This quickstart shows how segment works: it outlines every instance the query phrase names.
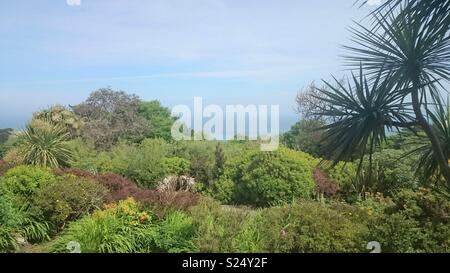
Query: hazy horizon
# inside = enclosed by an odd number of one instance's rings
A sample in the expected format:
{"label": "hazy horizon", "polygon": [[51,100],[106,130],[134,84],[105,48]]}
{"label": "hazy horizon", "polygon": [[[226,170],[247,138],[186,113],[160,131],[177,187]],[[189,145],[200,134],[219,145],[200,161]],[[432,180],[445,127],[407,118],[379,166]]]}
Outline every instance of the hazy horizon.
{"label": "hazy horizon", "polygon": [[352,0],[332,1],[324,0],[316,1],[270,0],[266,1],[202,0],[177,1],[173,0],[134,0],[130,1],[108,0],[82,0],[80,6],[69,6],[65,0],[54,0],[32,1],[19,0],[15,1],[2,1],[0,5],[0,33],[2,40],[0,47],[0,128],[21,128],[34,112],[54,104],[73,105],[81,102],[93,91],[105,87],[136,94],[144,100],[159,100],[164,106],[171,107],[178,104],[192,105],[194,96],[202,96],[207,104],[280,105],[281,125],[283,132],[298,119],[295,112],[295,97],[298,91],[313,81],[330,78],[330,74],[341,75],[343,69],[339,56],[342,52],[339,45],[348,43],[348,27],[352,25],[352,20],[361,20],[371,7],[357,8]]}

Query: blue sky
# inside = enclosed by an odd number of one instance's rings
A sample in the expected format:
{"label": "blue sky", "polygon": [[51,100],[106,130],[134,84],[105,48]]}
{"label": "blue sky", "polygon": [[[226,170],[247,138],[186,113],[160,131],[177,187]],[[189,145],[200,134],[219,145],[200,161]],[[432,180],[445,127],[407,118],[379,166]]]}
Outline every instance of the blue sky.
{"label": "blue sky", "polygon": [[341,75],[343,70],[339,56],[342,52],[339,45],[349,43],[348,27],[352,25],[352,20],[361,20],[373,7],[358,8],[353,6],[354,0],[123,0],[81,0],[81,6],[70,6],[63,0],[0,0],[0,127],[22,127],[32,112],[57,103],[66,105],[79,103],[96,89],[109,86],[136,94],[146,100],[158,99],[165,105],[171,107],[177,104],[193,104],[193,96],[203,96],[205,104],[279,104],[285,125],[295,121],[295,94],[313,80],[329,79],[331,74]]}

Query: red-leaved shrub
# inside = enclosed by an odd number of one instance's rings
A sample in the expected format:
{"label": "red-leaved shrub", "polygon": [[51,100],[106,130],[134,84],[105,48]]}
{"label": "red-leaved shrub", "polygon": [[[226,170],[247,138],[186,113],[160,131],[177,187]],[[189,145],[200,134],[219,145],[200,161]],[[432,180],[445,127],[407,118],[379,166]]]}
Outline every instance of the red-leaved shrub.
{"label": "red-leaved shrub", "polygon": [[189,192],[166,192],[141,188],[134,182],[120,175],[109,173],[99,174],[95,175],[85,171],[73,169],[58,169],[53,172],[58,176],[68,174],[80,177],[93,179],[108,189],[109,192],[105,198],[107,203],[113,203],[131,197],[145,205],[153,206],[158,210],[164,211],[167,209],[175,209],[186,210],[196,205],[199,200],[199,195]]}
{"label": "red-leaved shrub", "polygon": [[313,178],[315,182],[316,186],[315,188],[315,192],[319,194],[323,194],[326,196],[331,197],[335,197],[338,192],[339,192],[340,188],[338,184],[324,172],[317,168],[313,170]]}

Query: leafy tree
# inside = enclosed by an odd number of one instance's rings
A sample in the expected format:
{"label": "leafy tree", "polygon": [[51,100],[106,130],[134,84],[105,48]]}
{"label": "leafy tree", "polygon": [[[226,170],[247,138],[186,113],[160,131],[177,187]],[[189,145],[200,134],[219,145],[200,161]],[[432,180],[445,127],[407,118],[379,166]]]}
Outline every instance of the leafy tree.
{"label": "leafy tree", "polygon": [[145,136],[151,138],[162,138],[169,142],[172,138],[171,133],[171,129],[176,119],[172,117],[169,109],[162,106],[160,102],[155,100],[156,101],[140,101],[138,108],[138,114],[143,117],[150,122],[151,127],[151,131]]}
{"label": "leafy tree", "polygon": [[[326,139],[330,140],[330,145],[327,150],[334,155],[334,161],[350,159],[356,156],[363,158],[365,154],[371,155],[376,147],[386,140],[386,130],[405,128],[413,130],[418,126],[424,131],[431,144],[433,156],[438,164],[440,173],[445,179],[450,189],[450,167],[437,133],[432,124],[430,113],[433,107],[442,103],[440,95],[444,81],[450,81],[450,68],[449,1],[410,1],[390,0],[390,4],[399,4],[394,6],[385,6],[373,13],[374,28],[368,28],[360,25],[352,30],[356,46],[345,47],[349,51],[346,62],[351,68],[359,67],[359,75],[351,77],[351,84],[347,87],[341,84],[337,88],[326,82],[332,91],[318,89],[333,108],[322,111],[323,116],[337,116],[336,120],[327,125]],[[405,1],[406,5],[399,5]]]}
{"label": "leafy tree", "polygon": [[326,154],[324,150],[324,144],[322,140],[323,134],[322,127],[326,125],[323,121],[316,119],[304,119],[291,127],[290,131],[289,131],[283,135],[283,143],[289,148],[301,151],[308,153],[317,157],[322,157]]}
{"label": "leafy tree", "polygon": [[95,145],[96,148],[103,149],[111,148],[115,144],[121,139],[128,140],[134,142],[140,142],[148,132],[149,128],[148,122],[142,117],[138,115],[139,99],[136,95],[129,95],[122,91],[115,91],[109,88],[103,88],[92,93],[87,100],[79,105],[71,107],[74,112],[85,120],[85,125],[82,131],[82,136],[89,142]]}

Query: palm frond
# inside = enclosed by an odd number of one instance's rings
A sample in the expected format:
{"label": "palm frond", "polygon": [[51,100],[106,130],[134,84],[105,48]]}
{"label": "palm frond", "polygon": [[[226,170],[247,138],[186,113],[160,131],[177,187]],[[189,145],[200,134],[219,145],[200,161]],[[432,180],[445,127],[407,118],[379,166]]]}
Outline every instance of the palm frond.
{"label": "palm frond", "polygon": [[382,142],[386,140],[386,132],[404,124],[408,124],[414,121],[412,110],[406,104],[402,103],[402,97],[401,92],[390,92],[396,88],[396,83],[386,80],[382,78],[383,71],[381,69],[373,82],[368,80],[364,77],[362,66],[360,66],[359,76],[352,75],[351,83],[347,87],[342,84],[335,86],[325,81],[324,82],[330,89],[317,89],[322,94],[321,98],[327,101],[332,107],[329,109],[316,114],[326,117],[333,116],[336,121],[323,127],[325,131],[324,143],[331,143],[328,148],[329,156],[335,164],[340,161],[351,160],[355,157],[359,157],[362,160],[367,151],[372,154],[375,148],[380,146]]}

